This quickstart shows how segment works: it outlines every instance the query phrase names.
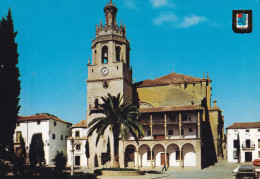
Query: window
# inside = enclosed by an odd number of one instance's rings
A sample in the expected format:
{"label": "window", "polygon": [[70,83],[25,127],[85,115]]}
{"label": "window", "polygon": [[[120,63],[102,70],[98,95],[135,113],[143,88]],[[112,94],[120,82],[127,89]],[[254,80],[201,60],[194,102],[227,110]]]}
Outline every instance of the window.
{"label": "window", "polygon": [[258,158],[260,158],[260,151],[258,151]]}
{"label": "window", "polygon": [[116,48],[116,61],[119,62],[120,60],[120,53],[121,49],[118,45]]}
{"label": "window", "polygon": [[108,47],[106,46],[105,45],[102,49],[102,63],[107,64],[108,62]]}
{"label": "window", "polygon": [[17,131],[16,134],[16,142],[19,143],[20,143],[20,137],[22,136],[21,131]]}
{"label": "window", "polygon": [[176,150],[176,160],[180,160],[180,152],[178,148]]}
{"label": "window", "polygon": [[181,129],[181,135],[184,135],[184,129]]}
{"label": "window", "polygon": [[69,125],[67,125],[67,128],[69,128]]}
{"label": "window", "polygon": [[81,145],[80,144],[76,144],[76,150],[79,151],[81,150]]}
{"label": "window", "polygon": [[20,126],[20,122],[17,122],[17,126]]}
{"label": "window", "polygon": [[260,139],[258,139],[258,148],[260,148]]}
{"label": "window", "polygon": [[182,121],[187,121],[188,120],[188,116],[186,115],[182,115]]}
{"label": "window", "polygon": [[189,128],[189,132],[192,132],[193,131],[192,128]]}
{"label": "window", "polygon": [[151,135],[151,131],[149,129],[147,132],[148,137],[149,136]]}
{"label": "window", "polygon": [[168,135],[173,135],[173,130],[168,130]]}
{"label": "window", "polygon": [[37,121],[37,125],[40,125],[41,122],[39,121]]}
{"label": "window", "polygon": [[54,122],[54,126],[56,126],[57,125],[55,120]]}
{"label": "window", "polygon": [[234,150],[233,153],[233,157],[234,159],[238,159],[237,152],[237,150]]}
{"label": "window", "polygon": [[76,131],[75,133],[75,137],[80,137],[80,131]]}
{"label": "window", "polygon": [[233,148],[238,148],[238,144],[239,146],[238,141],[239,140],[234,140],[233,143]]}
{"label": "window", "polygon": [[98,107],[99,103],[98,98],[95,98],[95,103],[94,103],[96,110]]}
{"label": "window", "polygon": [[[151,151],[149,149],[147,152],[147,160],[151,160]],[[154,151],[152,151],[152,154],[154,160]]]}
{"label": "window", "polygon": [[258,132],[260,132],[260,129],[258,129]]}
{"label": "window", "polygon": [[55,134],[52,134],[52,139],[56,140],[54,139],[56,138]]}
{"label": "window", "polygon": [[249,129],[246,129],[247,134],[249,131]]}
{"label": "window", "polygon": [[61,134],[60,139],[63,140],[63,135],[62,136]]}

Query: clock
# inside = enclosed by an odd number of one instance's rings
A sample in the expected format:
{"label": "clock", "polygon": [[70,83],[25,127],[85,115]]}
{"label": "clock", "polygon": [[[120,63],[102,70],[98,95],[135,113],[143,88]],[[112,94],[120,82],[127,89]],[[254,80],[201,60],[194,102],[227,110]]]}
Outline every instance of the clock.
{"label": "clock", "polygon": [[101,70],[101,72],[103,75],[107,75],[109,73],[109,69],[107,67],[103,67]]}

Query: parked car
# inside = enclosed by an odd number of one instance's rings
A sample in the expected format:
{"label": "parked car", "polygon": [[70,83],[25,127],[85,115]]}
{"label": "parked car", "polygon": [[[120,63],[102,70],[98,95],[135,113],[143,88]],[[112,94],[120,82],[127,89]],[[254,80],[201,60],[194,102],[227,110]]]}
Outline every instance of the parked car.
{"label": "parked car", "polygon": [[260,159],[256,159],[253,161],[253,165],[258,166],[260,166]]}
{"label": "parked car", "polygon": [[257,175],[256,174],[255,167],[251,165],[243,165],[238,168],[238,172],[236,174],[236,179],[256,179]]}

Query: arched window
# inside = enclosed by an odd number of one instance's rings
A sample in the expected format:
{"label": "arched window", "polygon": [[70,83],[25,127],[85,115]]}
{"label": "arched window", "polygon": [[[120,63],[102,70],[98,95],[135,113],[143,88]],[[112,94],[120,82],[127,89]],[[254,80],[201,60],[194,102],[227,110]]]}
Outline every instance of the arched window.
{"label": "arched window", "polygon": [[120,55],[121,49],[118,45],[116,48],[116,61],[119,62],[120,60]]}
{"label": "arched window", "polygon": [[96,98],[95,101],[95,107],[97,110],[99,103],[98,98]]}
{"label": "arched window", "polygon": [[108,63],[108,47],[106,46],[105,45],[102,49],[102,63],[106,63],[104,64]]}

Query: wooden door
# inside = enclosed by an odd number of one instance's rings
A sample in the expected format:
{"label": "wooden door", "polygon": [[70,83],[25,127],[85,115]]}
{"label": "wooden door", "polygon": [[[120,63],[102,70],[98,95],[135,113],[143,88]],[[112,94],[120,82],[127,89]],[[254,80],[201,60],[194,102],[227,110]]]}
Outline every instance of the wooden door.
{"label": "wooden door", "polygon": [[[165,165],[165,153],[161,153],[161,165]],[[167,163],[169,166],[169,153],[167,153]]]}

